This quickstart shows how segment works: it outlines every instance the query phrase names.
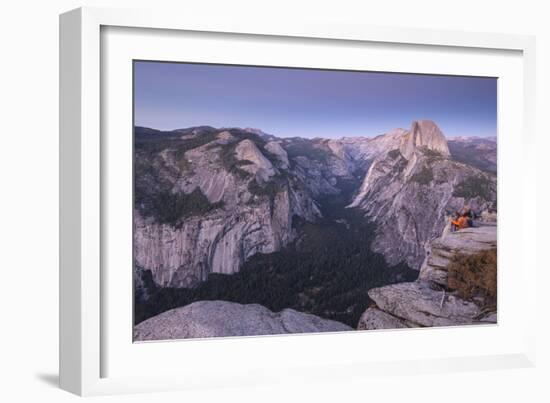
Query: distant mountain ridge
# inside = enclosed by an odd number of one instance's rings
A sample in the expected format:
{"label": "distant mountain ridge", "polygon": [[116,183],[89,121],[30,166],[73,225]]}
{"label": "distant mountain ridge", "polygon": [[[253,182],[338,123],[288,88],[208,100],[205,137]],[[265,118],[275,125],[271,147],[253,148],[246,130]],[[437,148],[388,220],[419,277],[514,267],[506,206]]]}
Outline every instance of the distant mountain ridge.
{"label": "distant mountain ridge", "polygon": [[[243,128],[239,127],[215,127],[207,125],[195,126],[191,126],[186,128],[168,129],[161,130],[145,126],[136,125],[134,128],[136,134],[153,134],[172,133],[176,132],[183,133],[193,132],[191,131],[209,130],[220,131],[232,129],[238,129],[250,133],[256,134],[260,136],[267,136],[279,139],[291,139],[296,138],[312,140],[334,140],[343,142],[356,140],[363,141],[369,141],[379,137],[385,137],[389,132],[372,135],[353,136],[345,135],[330,137],[317,136],[315,137],[288,136],[280,136],[268,133],[258,128],[248,127]],[[474,135],[448,136],[442,133],[447,141],[468,142],[482,142],[484,141],[497,142],[497,136],[478,136]],[[407,131],[407,129],[401,128],[396,128],[391,131]],[[428,121],[430,120],[419,120],[415,122]]]}
{"label": "distant mountain ridge", "polygon": [[472,165],[482,170],[494,173],[497,172],[497,137],[456,137],[447,140],[452,155],[455,160]]}
{"label": "distant mountain ridge", "polygon": [[[356,157],[354,147],[358,148],[357,152],[363,154],[360,158],[367,159],[380,152],[385,147],[385,143],[393,136],[399,136],[408,130],[399,128],[386,133],[373,136],[362,136],[350,137],[346,136],[331,138],[281,137],[266,133],[257,128],[215,128],[207,125],[171,130],[159,130],[147,127],[135,126],[134,133],[138,138],[153,140],[159,136],[164,137],[174,137],[180,134],[185,135],[195,135],[209,131],[238,130],[258,135],[261,139],[286,142],[293,141],[325,142],[332,144],[339,144],[345,147],[350,154]],[[454,159],[474,166],[483,170],[496,173],[497,169],[497,136],[488,137],[472,136],[454,136],[452,137],[445,137],[449,151]]]}

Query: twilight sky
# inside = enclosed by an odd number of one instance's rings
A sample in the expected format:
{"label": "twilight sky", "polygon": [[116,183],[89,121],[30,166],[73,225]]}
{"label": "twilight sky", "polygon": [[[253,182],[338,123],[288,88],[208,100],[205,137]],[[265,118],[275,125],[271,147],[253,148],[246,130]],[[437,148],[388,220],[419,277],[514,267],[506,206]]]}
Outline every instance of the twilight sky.
{"label": "twilight sky", "polygon": [[198,64],[151,62],[134,62],[134,78],[135,125],[167,130],[203,125],[218,127],[253,127],[281,137],[301,136],[308,137],[374,136],[398,127],[409,128],[412,120],[431,119],[437,123],[446,136],[497,136],[497,79],[483,78],[384,73],[231,66]]}

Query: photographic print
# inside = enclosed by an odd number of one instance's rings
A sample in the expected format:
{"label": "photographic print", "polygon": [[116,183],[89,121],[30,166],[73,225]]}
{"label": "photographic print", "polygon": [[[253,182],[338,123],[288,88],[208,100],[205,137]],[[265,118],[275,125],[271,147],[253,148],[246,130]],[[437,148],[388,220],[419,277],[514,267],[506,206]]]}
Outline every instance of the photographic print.
{"label": "photographic print", "polygon": [[492,324],[497,322],[497,78],[149,61],[133,61],[134,110],[133,135],[133,237],[134,341],[269,335]]}

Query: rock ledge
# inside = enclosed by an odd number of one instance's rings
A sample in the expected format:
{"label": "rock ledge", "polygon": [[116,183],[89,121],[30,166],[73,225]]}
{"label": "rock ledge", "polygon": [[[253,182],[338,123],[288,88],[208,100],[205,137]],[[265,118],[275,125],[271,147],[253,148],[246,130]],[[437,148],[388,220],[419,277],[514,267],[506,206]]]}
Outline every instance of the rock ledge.
{"label": "rock ledge", "polygon": [[220,337],[266,335],[300,333],[336,332],[353,330],[352,328],[342,323],[322,318],[290,309],[285,309],[276,313],[259,304],[249,304],[245,305],[224,301],[199,301],[183,307],[167,311],[140,323],[134,327],[134,341]]}
{"label": "rock ledge", "polygon": [[496,312],[486,312],[475,303],[461,298],[452,290],[448,289],[446,267],[457,253],[472,254],[482,251],[496,248],[497,227],[493,225],[484,225],[479,227],[462,230],[444,235],[431,243],[431,252],[422,266],[418,280],[414,282],[394,284],[369,290],[369,296],[377,306],[368,308],[361,317],[358,326],[359,330],[402,328],[407,327],[421,327],[444,326],[496,323],[497,319]]}

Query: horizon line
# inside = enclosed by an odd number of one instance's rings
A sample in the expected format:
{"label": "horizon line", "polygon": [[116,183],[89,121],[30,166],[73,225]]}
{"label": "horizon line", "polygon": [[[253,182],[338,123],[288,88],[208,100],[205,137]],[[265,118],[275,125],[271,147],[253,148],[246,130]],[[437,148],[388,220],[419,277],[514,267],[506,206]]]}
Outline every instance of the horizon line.
{"label": "horizon line", "polygon": [[[371,139],[376,137],[385,135],[395,130],[402,130],[407,131],[411,130],[401,127],[395,127],[385,132],[371,135],[364,134],[356,135],[340,135],[327,137],[323,136],[314,136],[314,137],[290,135],[287,136],[278,134],[269,133],[258,127],[246,126],[245,127],[239,126],[226,126],[218,127],[207,124],[194,125],[183,127],[179,127],[172,129],[160,129],[149,126],[145,126],[134,123],[133,128],[141,128],[164,132],[174,132],[180,130],[185,130],[202,127],[209,127],[216,130],[233,129],[237,129],[245,131],[259,131],[265,135],[281,138],[293,138],[316,139],[332,139],[355,138],[367,138]],[[442,131],[441,131],[446,139],[467,138],[479,138],[484,139],[497,138],[498,134],[497,133],[485,136],[477,134],[447,135]],[[412,123],[424,120],[429,120],[431,119],[420,119],[416,120],[413,120]],[[433,122],[437,125],[435,121],[431,120]]]}

